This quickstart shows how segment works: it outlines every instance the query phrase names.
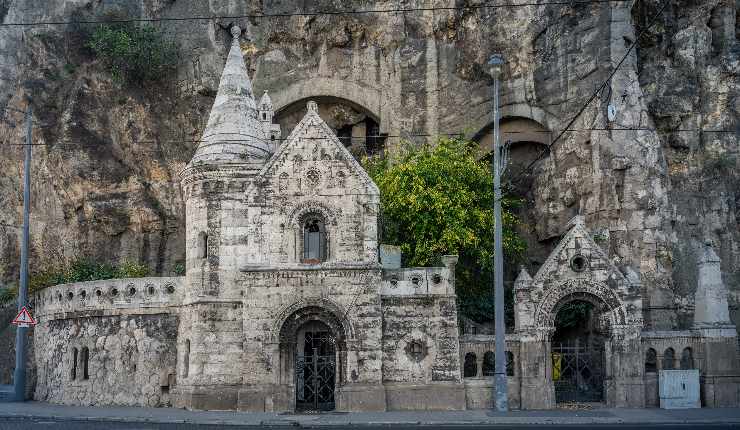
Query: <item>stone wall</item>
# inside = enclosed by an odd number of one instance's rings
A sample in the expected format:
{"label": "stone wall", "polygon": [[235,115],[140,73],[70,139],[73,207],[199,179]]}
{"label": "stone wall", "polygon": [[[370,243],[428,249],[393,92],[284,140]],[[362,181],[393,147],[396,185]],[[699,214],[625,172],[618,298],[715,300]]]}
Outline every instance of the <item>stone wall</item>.
{"label": "stone wall", "polygon": [[170,391],[176,384],[178,309],[183,291],[183,278],[140,278],[105,280],[53,286],[36,293],[32,298],[38,323],[34,330],[35,351],[34,360],[38,375],[34,399],[56,403],[79,405],[110,405],[163,406],[171,404]]}
{"label": "stone wall", "polygon": [[388,409],[464,409],[465,394],[461,381],[456,303],[453,295],[420,295],[384,296],[382,300],[382,327],[383,380],[386,390]]}
{"label": "stone wall", "polygon": [[[177,316],[166,314],[87,317],[46,321],[36,328],[37,342],[43,342],[44,348],[37,349],[36,360],[39,376],[35,399],[55,403],[92,406],[109,405],[142,406],[164,406],[170,404],[169,390],[175,381]],[[84,351],[89,351],[88,363],[84,364]]]}

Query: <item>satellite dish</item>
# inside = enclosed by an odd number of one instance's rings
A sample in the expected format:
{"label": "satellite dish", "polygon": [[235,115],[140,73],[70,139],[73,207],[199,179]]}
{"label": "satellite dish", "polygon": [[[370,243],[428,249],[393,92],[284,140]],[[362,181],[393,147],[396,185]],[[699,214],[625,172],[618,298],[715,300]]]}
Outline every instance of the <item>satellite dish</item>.
{"label": "satellite dish", "polygon": [[616,116],[616,108],[614,105],[610,104],[609,104],[607,108],[607,117],[609,122],[613,122],[615,120]]}

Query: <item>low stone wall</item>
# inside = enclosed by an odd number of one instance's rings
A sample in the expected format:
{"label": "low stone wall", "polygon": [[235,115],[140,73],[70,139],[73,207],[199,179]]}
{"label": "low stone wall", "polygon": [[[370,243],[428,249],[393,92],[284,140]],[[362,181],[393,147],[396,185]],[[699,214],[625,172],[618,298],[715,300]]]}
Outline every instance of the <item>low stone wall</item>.
{"label": "low stone wall", "polygon": [[43,326],[37,329],[36,340],[45,346],[36,350],[36,361],[38,368],[38,382],[35,395],[36,400],[65,404],[90,406],[103,405],[147,406],[170,405],[169,390],[175,382],[176,354],[176,342],[178,319],[176,315],[156,314],[152,315],[126,315],[52,320],[43,322]]}
{"label": "low stone wall", "polygon": [[[460,344],[461,368],[463,372],[466,396],[466,409],[490,409],[494,407],[493,400],[494,379],[493,372],[495,364],[492,360],[495,353],[495,335],[463,335]],[[521,409],[521,398],[520,369],[521,364],[519,342],[515,335],[507,334],[506,338],[507,366],[507,380],[509,409]],[[487,354],[491,360],[486,364],[485,360]]]}
{"label": "low stone wall", "polygon": [[737,340],[733,330],[728,336],[726,330],[685,330],[683,331],[646,331],[642,333],[643,364],[645,368],[645,393],[647,406],[659,406],[657,373],[661,370],[678,369],[699,369],[701,376],[701,394],[702,406],[711,407],[736,407],[740,402],[740,369]]}
{"label": "low stone wall", "polygon": [[173,278],[149,278],[105,280],[52,286],[32,296],[35,315],[39,323],[34,330],[36,346],[35,359],[38,375],[34,399],[72,405],[166,406],[171,404],[170,391],[176,383],[177,339],[179,320],[179,308],[183,291],[183,277]]}

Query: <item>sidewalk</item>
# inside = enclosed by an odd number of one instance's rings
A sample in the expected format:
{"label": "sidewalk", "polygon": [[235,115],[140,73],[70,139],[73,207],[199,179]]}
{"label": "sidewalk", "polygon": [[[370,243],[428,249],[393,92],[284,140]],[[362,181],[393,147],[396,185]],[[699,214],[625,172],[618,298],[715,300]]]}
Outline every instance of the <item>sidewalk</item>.
{"label": "sidewalk", "polygon": [[20,417],[32,419],[43,419],[159,423],[176,423],[258,426],[268,425],[277,426],[313,426],[399,424],[413,425],[502,424],[613,424],[625,423],[639,424],[675,424],[684,423],[699,424],[722,423],[728,424],[740,423],[740,408],[676,410],[646,409],[617,409],[518,411],[499,413],[484,410],[462,411],[408,411],[353,413],[293,414],[231,412],[221,411],[191,411],[169,408],[110,407],[88,407],[66,406],[37,402],[0,403],[0,417]]}

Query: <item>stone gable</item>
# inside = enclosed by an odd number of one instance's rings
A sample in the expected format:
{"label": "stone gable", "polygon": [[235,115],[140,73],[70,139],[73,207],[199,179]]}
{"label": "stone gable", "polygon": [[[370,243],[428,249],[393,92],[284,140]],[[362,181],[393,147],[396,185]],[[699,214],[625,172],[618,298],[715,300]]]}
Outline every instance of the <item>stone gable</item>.
{"label": "stone gable", "polygon": [[318,215],[326,225],[327,258],[324,264],[333,265],[377,265],[377,219],[379,208],[379,190],[369,176],[318,115],[315,103],[309,101],[307,114],[276,153],[255,178],[251,186],[246,192],[246,200],[254,217],[262,227],[261,236],[264,241],[260,257],[249,258],[251,263],[261,265],[266,263],[284,265],[299,264],[301,260],[303,222],[307,216]]}

